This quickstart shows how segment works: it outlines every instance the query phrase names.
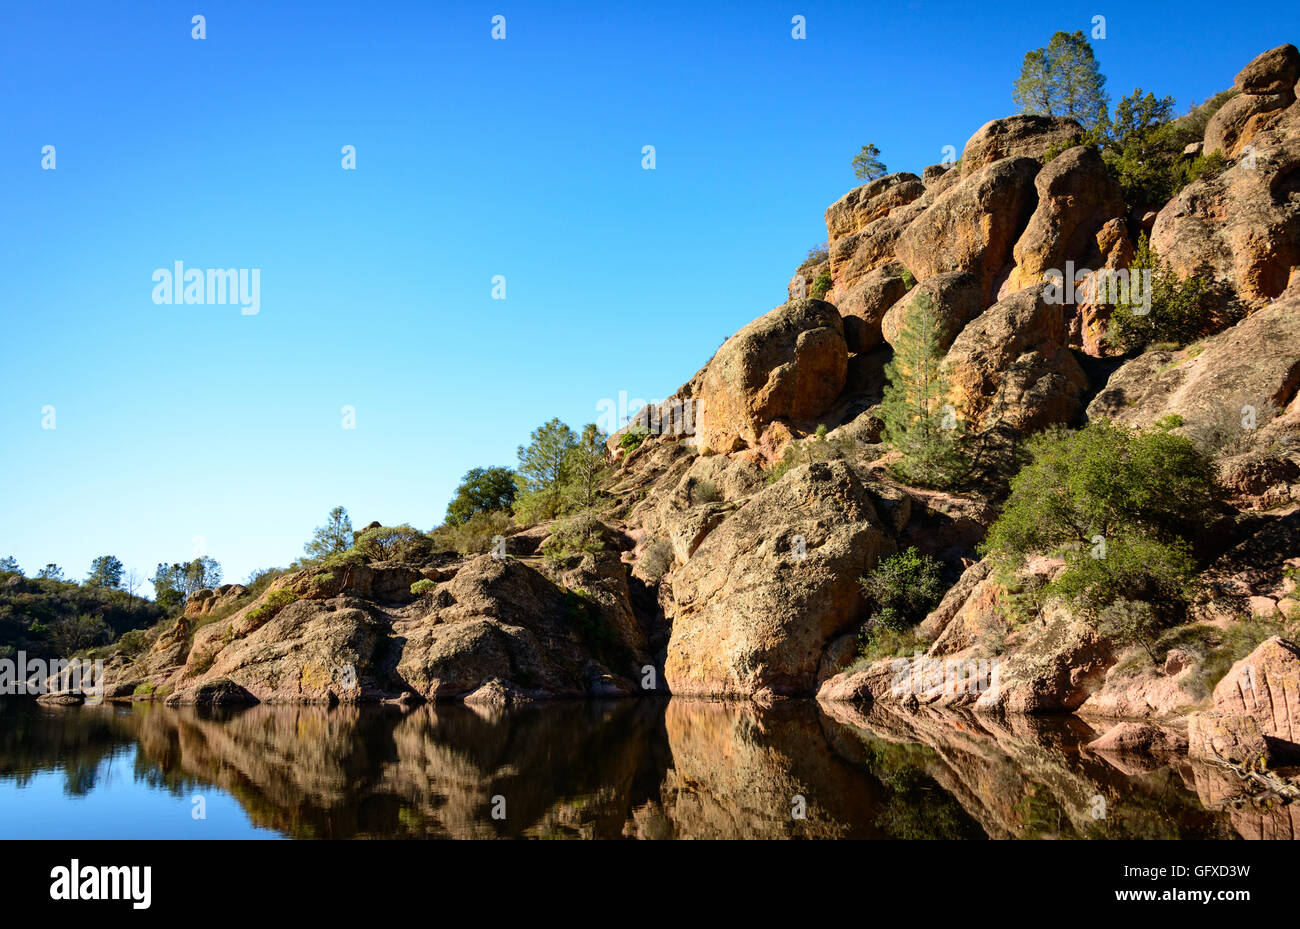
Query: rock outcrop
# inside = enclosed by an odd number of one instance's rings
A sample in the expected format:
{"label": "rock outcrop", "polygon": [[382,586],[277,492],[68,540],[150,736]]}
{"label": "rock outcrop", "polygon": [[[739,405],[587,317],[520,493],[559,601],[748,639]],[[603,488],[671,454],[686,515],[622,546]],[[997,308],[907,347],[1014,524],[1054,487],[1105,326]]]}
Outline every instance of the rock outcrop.
{"label": "rock outcrop", "polygon": [[678,695],[751,695],[765,690],[780,694],[808,693],[812,689],[825,645],[854,622],[863,603],[857,579],[893,547],[864,484],[842,461],[798,466],[776,483],[750,497],[705,539],[672,579],[672,634],[664,667],[669,690]]}
{"label": "rock outcrop", "polygon": [[828,409],[844,386],[847,369],[847,351],[842,320],[834,306],[819,300],[803,300],[778,307],[739,331],[722,346],[706,368],[699,394],[697,440],[705,447],[718,452],[731,452],[758,444],[765,429],[774,422],[804,425]]}

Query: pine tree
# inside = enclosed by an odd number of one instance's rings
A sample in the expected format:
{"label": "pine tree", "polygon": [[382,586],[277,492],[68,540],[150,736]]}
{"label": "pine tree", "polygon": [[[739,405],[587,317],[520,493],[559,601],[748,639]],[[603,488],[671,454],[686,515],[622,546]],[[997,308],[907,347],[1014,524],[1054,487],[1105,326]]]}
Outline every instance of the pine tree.
{"label": "pine tree", "polygon": [[519,492],[514,504],[515,514],[520,521],[527,523],[538,522],[555,518],[562,510],[564,487],[566,481],[568,453],[578,442],[571,428],[556,417],[532,431],[530,445],[518,447],[519,464],[515,478]]}
{"label": "pine tree", "polygon": [[888,382],[881,406],[885,441],[903,456],[892,468],[900,480],[924,486],[949,486],[962,478],[966,463],[960,448],[962,427],[948,398],[949,384],[941,363],[943,354],[939,342],[940,320],[929,293],[922,291],[909,303],[894,345],[894,357],[885,369]]}
{"label": "pine tree", "polygon": [[608,436],[594,424],[587,424],[577,444],[567,453],[565,467],[565,494],[570,509],[589,513],[599,503],[603,484],[610,470],[606,445]]}
{"label": "pine tree", "polygon": [[330,511],[327,523],[315,529],[312,540],[304,545],[304,553],[309,559],[323,558],[329,555],[346,551],[353,545],[353,532],[351,520],[345,508],[337,505]]}
{"label": "pine tree", "polygon": [[1073,33],[1055,32],[1047,46],[1026,53],[1020,75],[1013,85],[1013,98],[1024,114],[1059,115],[1075,118],[1087,130],[1106,120],[1108,97],[1104,90],[1105,77],[1101,74],[1091,46],[1081,30]]}
{"label": "pine tree", "polygon": [[887,173],[886,165],[879,160],[880,151],[878,147],[873,144],[869,144],[862,147],[861,151],[852,159],[851,164],[858,179],[869,181],[882,176]]}

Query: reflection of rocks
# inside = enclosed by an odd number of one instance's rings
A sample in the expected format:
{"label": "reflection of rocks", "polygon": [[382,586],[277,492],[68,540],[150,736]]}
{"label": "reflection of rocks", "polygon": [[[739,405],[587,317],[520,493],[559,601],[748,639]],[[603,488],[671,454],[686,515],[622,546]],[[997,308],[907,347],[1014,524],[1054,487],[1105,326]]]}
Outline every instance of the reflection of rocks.
{"label": "reflection of rocks", "polygon": [[[1009,718],[922,709],[912,714],[880,706],[870,709],[783,699],[766,708],[747,702],[695,702],[678,699],[537,704],[505,711],[483,706],[428,704],[406,711],[394,706],[258,706],[234,711],[146,704],[46,709],[29,702],[0,703],[0,777],[24,783],[39,772],[63,771],[70,796],[92,792],[104,760],[136,745],[136,780],[181,797],[210,786],[235,797],[252,824],[294,837],[866,838],[1089,837],[1212,837],[1226,835],[1297,836],[1292,810],[1230,805],[1234,785],[1217,777],[1221,769],[1156,764],[1147,758],[1080,748],[1097,734],[1076,718]],[[806,818],[793,816],[798,796],[806,803]],[[1098,798],[1105,800],[1105,818],[1093,819]],[[504,802],[504,820],[491,815]]]}
{"label": "reflection of rocks", "polygon": [[989,836],[997,838],[1220,837],[1224,834],[1223,818],[1201,810],[1187,793],[1177,773],[1166,767],[1130,777],[1101,758],[1074,751],[1079,742],[1090,739],[1094,732],[1077,717],[1036,718],[1023,716],[1002,718],[923,708],[912,714],[877,704],[866,711],[847,703],[827,703],[822,710],[867,742],[918,743],[931,749],[925,771],[975,819]]}
{"label": "reflection of rocks", "polygon": [[[690,702],[675,700],[669,703],[665,721],[672,760],[664,779],[661,804],[676,837],[721,839],[803,837],[834,838],[850,836],[853,824],[867,818],[870,797],[862,788],[861,779],[842,767],[829,752],[817,726],[815,710],[808,703],[783,701],[771,709],[761,709],[748,702]],[[794,819],[794,808],[800,796],[806,804],[806,818]]]}

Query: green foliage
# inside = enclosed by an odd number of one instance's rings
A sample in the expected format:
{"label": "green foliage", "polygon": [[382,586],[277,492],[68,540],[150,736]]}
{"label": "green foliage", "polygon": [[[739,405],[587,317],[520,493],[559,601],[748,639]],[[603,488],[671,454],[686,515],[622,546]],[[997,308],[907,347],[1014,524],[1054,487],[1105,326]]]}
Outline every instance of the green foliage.
{"label": "green foliage", "polygon": [[63,570],[59,565],[52,563],[47,563],[44,567],[39,570],[36,576],[39,579],[57,580],[60,581],[66,580]]}
{"label": "green foliage", "polygon": [[1056,428],[1032,437],[1025,445],[1031,460],[1011,481],[1011,494],[980,548],[1005,571],[1014,572],[1028,555],[1053,554],[1064,558],[1067,567],[1042,591],[1043,597],[1057,596],[1094,619],[1119,600],[1150,601],[1168,610],[1186,598],[1194,568],[1186,536],[1213,500],[1212,466],[1187,438],[1159,429],[1142,432],[1099,420],[1076,432]]}
{"label": "green foliage", "polygon": [[89,586],[51,578],[25,578],[19,573],[10,573],[8,582],[0,586],[0,655],[5,649],[22,650],[34,658],[65,657],[72,651],[109,643],[116,636],[155,624],[166,612],[157,604],[122,590],[101,586]]}
{"label": "green foliage", "polygon": [[178,609],[191,594],[200,589],[213,588],[221,584],[222,572],[220,564],[210,557],[204,556],[186,563],[158,564],[152,582],[155,587],[155,601],[171,612]]}
{"label": "green foliage", "polygon": [[722,494],[713,482],[705,480],[693,480],[688,489],[689,498],[692,505],[720,502],[723,498]]}
{"label": "green foliage", "polygon": [[909,291],[916,286],[917,282],[913,274],[908,269],[903,269],[901,277],[907,291]]}
{"label": "green foliage", "polygon": [[312,540],[305,544],[304,553],[308,559],[322,559],[330,555],[344,552],[351,546],[353,539],[353,530],[351,521],[345,508],[337,505],[330,512],[326,523],[316,528]]}
{"label": "green foliage", "polygon": [[589,650],[593,652],[602,652],[617,642],[614,631],[603,616],[599,606],[585,589],[577,588],[565,592],[564,603],[569,623]]}
{"label": "green foliage", "polygon": [[269,569],[256,569],[251,572],[245,585],[248,589],[247,596],[254,600],[261,595],[273,580],[289,572],[285,569],[271,568]]}
{"label": "green foliage", "polygon": [[1220,173],[1226,164],[1221,153],[1206,153],[1190,158],[1183,154],[1189,144],[1201,141],[1208,118],[1230,95],[1220,95],[1209,104],[1180,119],[1172,119],[1174,100],[1168,96],[1159,98],[1138,88],[1118,102],[1114,116],[1103,121],[1089,137],[1090,141],[1100,146],[1103,159],[1119,185],[1125,201],[1139,214],[1161,207],[1191,181]]}
{"label": "green foliage", "polygon": [[0,560],[0,576],[11,575],[20,575],[24,574],[14,556],[10,555]]}
{"label": "green foliage", "polygon": [[604,499],[603,488],[611,471],[606,443],[609,437],[594,424],[587,424],[575,445],[566,453],[563,472],[563,505],[566,512],[589,512],[595,510]]}
{"label": "green foliage", "polygon": [[437,528],[430,534],[436,548],[443,550],[451,550],[463,555],[483,554],[491,550],[495,537],[504,536],[511,525],[511,517],[509,513],[501,511],[488,511],[474,513],[470,518],[459,524],[445,524]]}
{"label": "green foliage", "polygon": [[120,588],[123,569],[122,561],[111,555],[104,555],[93,559],[91,570],[85,582],[87,586],[94,586],[112,588]]}
{"label": "green foliage", "polygon": [[288,588],[281,588],[268,594],[261,604],[249,611],[247,616],[250,621],[258,623],[263,623],[272,619],[285,607],[299,599],[298,595]]}
{"label": "green foliage", "polygon": [[597,553],[604,550],[603,532],[604,528],[602,522],[583,514],[556,522],[551,534],[542,544],[540,550],[545,559],[553,563],[561,563],[576,555],[587,553]]}
{"label": "green foliage", "polygon": [[619,441],[620,447],[629,453],[633,451],[639,447],[649,435],[649,431],[643,427],[637,426],[631,426],[620,436]]}
{"label": "green foliage", "polygon": [[832,286],[832,278],[829,272],[823,272],[815,279],[810,292],[811,299],[823,299],[830,290]]}
{"label": "green foliage", "polygon": [[778,481],[793,467],[800,464],[832,460],[844,457],[843,447],[827,439],[827,428],[821,423],[814,434],[805,439],[793,441],[786,446],[781,456],[768,470],[766,476],[767,483],[772,484]]}
{"label": "green foliage", "polygon": [[923,619],[941,600],[945,589],[942,563],[930,556],[921,554],[914,546],[881,559],[873,570],[859,580],[864,593],[873,605],[872,613],[860,632],[859,638],[865,651],[891,650],[910,644],[911,638],[906,631]]}
{"label": "green foliage", "polygon": [[1081,30],[1070,34],[1059,30],[1051,38],[1047,46],[1026,53],[1020,74],[1013,86],[1013,98],[1023,113],[1043,115],[1059,115],[1073,117],[1087,130],[1105,118],[1108,103],[1104,77],[1100,72],[1091,46]]}
{"label": "green foliage", "polygon": [[428,536],[406,523],[395,527],[375,527],[364,530],[356,536],[352,549],[369,559],[375,561],[421,562],[433,553],[433,542]]}
{"label": "green foliage", "polygon": [[417,596],[423,596],[431,593],[436,589],[437,585],[435,581],[427,578],[424,578],[413,583],[410,587],[411,594]]}
{"label": "green foliage", "polygon": [[445,522],[451,526],[464,524],[476,515],[491,512],[510,512],[518,492],[514,470],[504,467],[475,467],[466,473],[447,508]]}
{"label": "green foliage", "polygon": [[799,270],[822,263],[829,259],[829,251],[828,242],[823,241],[810,249],[804,262],[799,266]]}
{"label": "green foliage", "polygon": [[938,339],[940,321],[929,293],[923,292],[909,302],[894,344],[894,356],[884,370],[888,380],[880,410],[884,440],[903,456],[892,468],[897,478],[909,483],[931,487],[951,487],[962,479],[967,469],[967,460],[959,445],[965,429],[947,399],[951,388],[941,364],[943,355]]}
{"label": "green foliage", "polygon": [[[1144,232],[1139,238],[1129,270],[1130,285],[1127,299],[1121,299],[1114,305],[1107,333],[1107,339],[1125,352],[1139,351],[1154,343],[1165,342],[1181,345],[1194,341],[1210,328],[1230,324],[1240,317],[1240,310],[1227,285],[1195,276],[1180,280],[1150,245],[1148,238]],[[1148,287],[1149,280],[1149,300],[1135,299],[1139,281],[1144,295]]]}
{"label": "green foliage", "polygon": [[882,176],[888,172],[884,163],[879,160],[880,151],[878,147],[873,144],[868,144],[863,146],[861,150],[851,161],[855,176],[860,180],[869,181]]}
{"label": "green foliage", "polygon": [[153,695],[155,691],[155,684],[151,681],[143,681],[135,687],[133,693],[135,696],[146,697]]}
{"label": "green foliage", "polygon": [[555,518],[563,510],[566,469],[569,453],[578,443],[578,438],[571,429],[556,417],[532,431],[530,445],[518,447],[519,465],[516,476],[518,492],[515,504],[515,514],[522,523],[532,523]]}

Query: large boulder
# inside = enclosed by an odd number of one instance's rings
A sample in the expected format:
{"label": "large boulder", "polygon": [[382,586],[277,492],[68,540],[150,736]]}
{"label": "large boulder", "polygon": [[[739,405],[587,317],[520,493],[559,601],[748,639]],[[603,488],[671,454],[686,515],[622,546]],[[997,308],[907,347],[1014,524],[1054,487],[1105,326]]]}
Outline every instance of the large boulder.
{"label": "large boulder", "polygon": [[1073,421],[1082,410],[1082,398],[1088,379],[1067,347],[1068,335],[1061,305],[1046,303],[1041,285],[1024,289],[1001,300],[967,325],[955,339],[943,362],[952,386],[952,400],[963,418],[981,429],[998,423],[1024,432]]}
{"label": "large boulder", "polygon": [[974,274],[980,281],[983,306],[991,305],[1001,280],[1010,269],[1013,245],[1018,240],[1037,203],[1033,182],[1040,166],[1035,158],[1017,157],[998,160],[970,174],[963,165],[963,180],[935,199],[898,237],[893,251],[898,259],[919,281],[947,272],[965,271]]}
{"label": "large boulder", "polygon": [[1227,101],[1211,118],[1206,127],[1202,151],[1208,154],[1217,152],[1227,158],[1235,157],[1254,139],[1258,132],[1274,123],[1280,112],[1294,103],[1296,98],[1294,92],[1288,88],[1285,92],[1264,95],[1240,94]]}
{"label": "large boulder", "polygon": [[1151,245],[1180,278],[1205,273],[1232,283],[1238,295],[1251,306],[1261,306],[1284,292],[1295,266],[1300,264],[1300,145],[1300,106],[1293,104],[1251,139],[1250,153],[1243,153],[1221,173],[1192,182],[1159,211],[1151,231]]}
{"label": "large boulder", "polygon": [[842,316],[847,347],[851,353],[864,353],[876,348],[882,343],[882,321],[888,310],[907,293],[907,285],[903,276],[904,269],[896,262],[890,261],[869,272],[836,298],[836,305]]}
{"label": "large boulder", "polygon": [[912,202],[924,194],[925,188],[920,179],[909,173],[895,173],[875,179],[848,192],[824,211],[829,243],[833,242],[847,235],[861,231],[870,223],[887,215],[894,209]]}
{"label": "large boulder", "polygon": [[1281,93],[1294,88],[1300,76],[1300,52],[1293,44],[1285,44],[1260,54],[1243,68],[1236,76],[1233,86],[1242,93],[1259,95]]}
{"label": "large boulder", "polygon": [[1213,712],[1225,717],[1251,717],[1275,756],[1300,756],[1300,646],[1278,636],[1272,636],[1234,665],[1216,686],[1213,693]]}
{"label": "large boulder", "polygon": [[1097,235],[1106,223],[1124,214],[1125,206],[1117,184],[1112,178],[1096,148],[1089,146],[1076,146],[1061,153],[1040,171],[1035,181],[1038,204],[1024,232],[1014,246],[1013,254],[1016,265],[1005,287],[1008,292],[1043,283],[1048,272],[1064,275],[1067,261],[1074,261],[1080,269],[1099,266],[1101,258]]}
{"label": "large boulder", "polygon": [[665,667],[665,679],[674,694],[752,695],[764,690],[782,694],[811,694],[826,644],[853,625],[864,603],[857,579],[872,568],[880,555],[893,549],[866,488],[847,464],[838,461],[798,466],[747,500],[711,533],[672,578],[672,630]]}
{"label": "large boulder", "polygon": [[1184,424],[1180,431],[1194,434],[1221,420],[1239,421],[1244,406],[1250,405],[1261,411],[1270,406],[1281,408],[1290,402],[1300,387],[1300,290],[1248,316],[1231,328],[1191,348],[1175,352],[1151,351],[1131,360],[1117,370],[1087,408],[1088,419],[1102,418],[1133,426],[1147,426],[1172,413],[1180,417]]}
{"label": "large boulder", "polygon": [[1018,115],[990,121],[980,128],[966,143],[961,160],[962,176],[969,177],[996,161],[1002,159],[1027,157],[1041,160],[1052,147],[1061,148],[1082,138],[1082,128],[1075,120],[1065,117],[1030,115]]}
{"label": "large boulder", "polygon": [[803,425],[825,412],[843,389],[847,370],[847,351],[842,320],[834,305],[818,300],[803,300],[782,305],[743,328],[724,343],[706,368],[699,396],[697,428],[698,441],[710,450],[728,452],[758,444],[765,429],[776,420]]}
{"label": "large boulder", "polygon": [[923,281],[900,297],[882,316],[881,330],[885,342],[895,345],[908,311],[917,300],[929,299],[941,323],[936,336],[939,351],[946,351],[961,330],[984,309],[981,281],[974,275],[963,270],[938,274]]}
{"label": "large boulder", "polygon": [[831,241],[829,255],[833,284],[830,299],[837,304],[852,287],[874,269],[894,262],[896,243],[903,232],[930,204],[934,195],[927,191],[924,196],[894,209],[890,213],[870,222],[862,229]]}

